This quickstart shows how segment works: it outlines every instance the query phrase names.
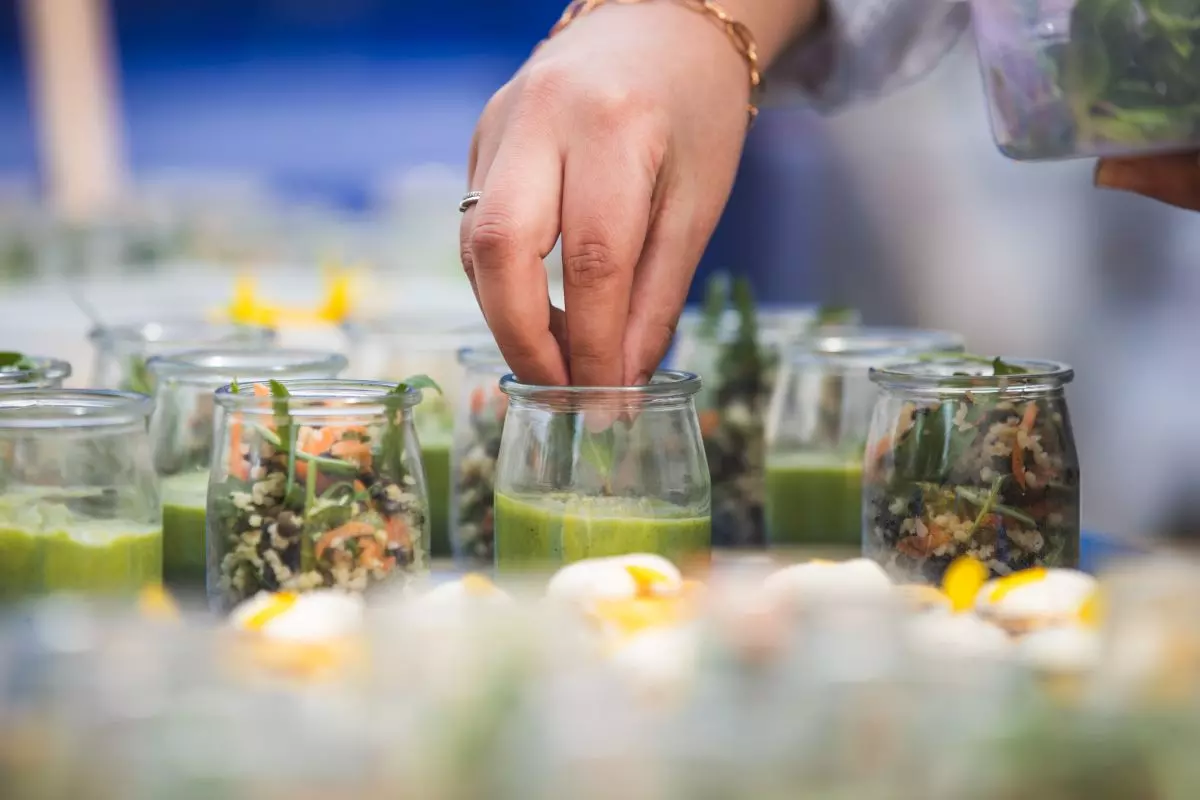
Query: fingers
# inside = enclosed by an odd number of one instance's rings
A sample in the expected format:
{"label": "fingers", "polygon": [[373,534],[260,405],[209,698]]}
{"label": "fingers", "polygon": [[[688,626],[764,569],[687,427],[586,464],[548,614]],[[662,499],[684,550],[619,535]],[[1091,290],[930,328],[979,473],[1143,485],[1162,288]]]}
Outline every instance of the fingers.
{"label": "fingers", "polygon": [[634,271],[644,242],[649,218],[657,164],[647,163],[643,141],[620,136],[598,125],[590,138],[567,154],[562,211],[563,272],[571,381],[575,384],[589,386],[622,386],[624,371],[622,344],[627,323]]}
{"label": "fingers", "polygon": [[1098,164],[1095,174],[1095,185],[1099,187],[1132,192],[1189,210],[1200,211],[1200,161],[1195,153],[1189,154],[1139,158],[1102,159]]}
{"label": "fingers", "polygon": [[669,191],[664,194],[665,199],[648,235],[645,247],[636,270],[627,329],[624,342],[624,383],[636,385],[647,384],[669,348],[707,237],[693,235],[693,216],[687,192]]}
{"label": "fingers", "polygon": [[558,148],[549,130],[531,123],[509,125],[481,184],[478,166],[475,181],[483,196],[464,216],[462,231],[464,267],[470,276],[486,320],[507,362],[521,381],[543,385],[563,385],[568,379],[567,365],[551,329],[551,310],[543,258],[552,248],[557,237],[561,194],[562,166]]}

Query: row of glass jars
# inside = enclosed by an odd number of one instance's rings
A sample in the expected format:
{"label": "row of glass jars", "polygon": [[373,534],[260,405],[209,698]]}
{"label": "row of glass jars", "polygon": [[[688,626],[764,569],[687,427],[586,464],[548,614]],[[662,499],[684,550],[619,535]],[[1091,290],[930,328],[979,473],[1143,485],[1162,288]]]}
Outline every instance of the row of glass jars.
{"label": "row of glass jars", "polygon": [[[761,358],[744,359],[728,372],[723,334],[706,340],[684,319],[681,361],[715,344],[697,424],[690,424],[700,381],[681,373],[664,373],[649,387],[617,390],[541,389],[496,381],[507,370],[494,348],[464,349],[460,371],[446,366],[449,336],[426,336],[425,346],[402,345],[391,328],[359,333],[355,340],[384,354],[371,371],[399,374],[413,366],[436,373],[451,395],[463,398],[453,422],[447,403],[423,405],[415,423],[422,445],[417,494],[417,529],[434,531],[434,541],[399,559],[419,569],[437,549],[440,516],[463,560],[517,564],[653,548],[678,557],[708,550],[708,468],[713,475],[714,536],[719,544],[758,544],[736,524],[764,513],[773,544],[856,544],[864,531],[868,550],[895,567],[935,575],[954,555],[964,551],[998,564],[1069,563],[1078,549],[1078,472],[1061,390],[1070,373],[1042,363],[1018,377],[985,375],[991,364],[938,365],[941,375],[918,363],[893,376],[875,375],[888,389],[878,405],[866,376],[867,367],[914,353],[961,348],[956,336],[924,332],[844,328],[803,335],[805,316],[778,314],[761,324]],[[374,533],[385,553],[363,556],[342,530],[311,555],[293,544],[263,545],[321,504],[332,521],[348,522],[359,513],[382,517],[363,480],[342,465],[343,487],[318,469],[309,487],[306,466],[351,447],[340,440],[315,453],[270,440],[270,426],[249,425],[252,441],[234,441],[214,422],[212,390],[242,375],[287,380],[337,376],[347,363],[337,354],[253,349],[266,339],[250,332],[250,348],[145,359],[147,348],[124,353],[122,374],[158,383],[159,409],[152,427],[153,461],[164,482],[167,579],[196,583],[206,571],[216,595],[238,581],[256,590],[316,582],[362,586],[395,557],[380,526]],[[240,530],[212,553],[204,552],[204,505],[212,463],[212,479],[249,481],[222,511]],[[773,381],[782,341],[799,336],[799,343],[784,352],[781,381]],[[332,564],[312,571],[313,555],[343,561],[334,581]],[[287,428],[307,436],[334,426],[320,422]],[[500,434],[506,417],[517,422],[503,455]],[[259,396],[248,402],[274,418],[277,404]],[[875,430],[864,445],[871,406],[877,405]],[[496,545],[497,520],[512,534]],[[361,437],[353,424],[339,434],[349,441]],[[913,373],[926,373],[924,386],[913,385]],[[927,466],[931,452],[939,459],[937,472]]]}

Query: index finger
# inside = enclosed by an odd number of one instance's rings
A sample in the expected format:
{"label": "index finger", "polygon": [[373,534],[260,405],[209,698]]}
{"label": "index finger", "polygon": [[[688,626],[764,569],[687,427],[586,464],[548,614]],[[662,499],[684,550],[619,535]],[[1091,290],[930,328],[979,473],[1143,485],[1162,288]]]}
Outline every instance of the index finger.
{"label": "index finger", "polygon": [[496,154],[481,189],[482,196],[474,208],[466,240],[469,247],[475,287],[482,310],[505,360],[521,381],[543,385],[564,385],[568,379],[567,367],[557,340],[552,332],[548,284],[543,259],[557,240],[562,162],[555,141],[547,135],[510,129]]}

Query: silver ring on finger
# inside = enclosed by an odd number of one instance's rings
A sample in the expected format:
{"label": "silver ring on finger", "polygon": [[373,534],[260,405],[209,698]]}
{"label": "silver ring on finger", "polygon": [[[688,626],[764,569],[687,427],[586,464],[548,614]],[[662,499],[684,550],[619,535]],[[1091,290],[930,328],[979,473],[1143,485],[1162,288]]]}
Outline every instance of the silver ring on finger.
{"label": "silver ring on finger", "polygon": [[470,191],[464,195],[459,204],[458,209],[460,212],[464,212],[477,203],[478,203],[482,196],[482,191]]}

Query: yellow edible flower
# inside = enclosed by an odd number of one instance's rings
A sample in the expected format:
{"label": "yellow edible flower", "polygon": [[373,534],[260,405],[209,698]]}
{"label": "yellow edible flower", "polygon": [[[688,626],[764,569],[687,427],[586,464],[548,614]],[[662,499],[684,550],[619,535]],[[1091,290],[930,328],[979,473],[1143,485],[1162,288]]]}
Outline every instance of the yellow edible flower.
{"label": "yellow edible flower", "polygon": [[295,605],[299,596],[293,592],[280,592],[272,595],[264,607],[246,619],[244,623],[244,628],[249,631],[260,632],[264,630],[267,624],[285,613]]}
{"label": "yellow edible flower", "polygon": [[469,596],[478,597],[484,597],[494,595],[497,591],[497,587],[486,576],[476,573],[470,573],[463,576],[461,580],[462,587]]}
{"label": "yellow edible flower", "polygon": [[988,602],[994,604],[1000,602],[1010,593],[1018,588],[1043,581],[1049,572],[1043,567],[1035,567],[1020,571],[1004,577],[997,580],[995,585],[988,597]]}
{"label": "yellow edible flower", "polygon": [[308,324],[336,324],[344,321],[351,316],[353,305],[353,270],[329,264],[324,270],[324,297],[314,308],[294,307],[290,308],[265,302],[258,297],[257,282],[252,276],[244,275],[236,279],[232,298],[223,315],[234,323],[260,325],[275,327],[281,324],[303,325]]}
{"label": "yellow edible flower", "polygon": [[989,572],[987,568],[982,562],[968,556],[963,556],[955,560],[948,568],[943,577],[942,591],[950,600],[953,611],[957,613],[970,610],[973,606],[979,591],[988,580]]}
{"label": "yellow edible flower", "polygon": [[138,608],[142,615],[153,619],[166,620],[176,620],[180,618],[179,608],[173,597],[160,585],[154,585],[143,588],[139,594],[138,601]]}
{"label": "yellow edible flower", "polygon": [[667,576],[652,568],[640,565],[626,565],[625,569],[635,582],[638,597],[653,596],[657,594],[657,589],[666,585],[670,582]]}
{"label": "yellow edible flower", "polygon": [[1084,626],[1094,628],[1099,626],[1103,618],[1103,600],[1098,588],[1081,604],[1077,612],[1078,621]]}

